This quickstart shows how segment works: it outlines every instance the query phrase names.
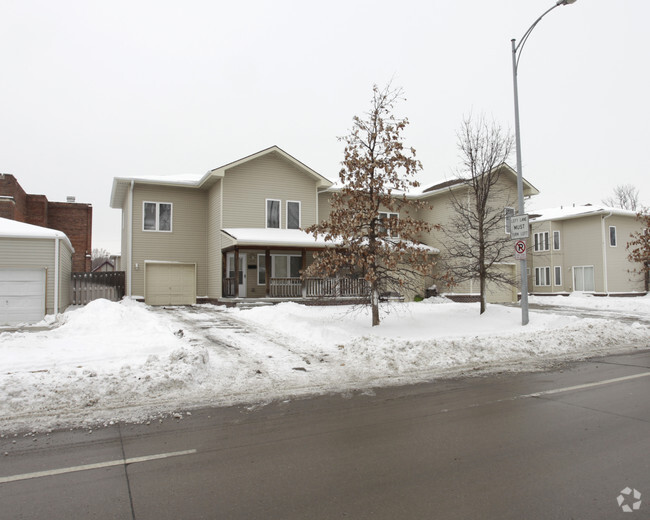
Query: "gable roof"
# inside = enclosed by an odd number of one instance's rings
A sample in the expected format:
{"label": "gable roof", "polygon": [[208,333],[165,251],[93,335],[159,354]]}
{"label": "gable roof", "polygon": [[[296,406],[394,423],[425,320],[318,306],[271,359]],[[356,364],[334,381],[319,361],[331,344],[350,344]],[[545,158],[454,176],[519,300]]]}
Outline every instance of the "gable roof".
{"label": "gable roof", "polygon": [[[460,187],[464,184],[466,179],[454,179],[433,185],[427,188],[423,189],[418,198],[421,198],[435,194],[442,191],[447,191],[456,187]],[[517,179],[517,171],[504,162],[494,167],[492,171],[503,169],[506,175],[514,178],[515,183]],[[524,196],[539,195],[539,190],[524,178],[523,179],[523,190]]]}
{"label": "gable roof", "polygon": [[634,211],[611,207],[603,205],[596,205],[587,204],[583,205],[561,206],[558,208],[550,208],[539,210],[531,211],[531,222],[536,222],[565,220],[600,215],[610,214],[620,216],[636,217],[636,212]]}
{"label": "gable roof", "polygon": [[314,179],[318,188],[331,187],[333,183],[280,148],[275,145],[245,157],[210,170],[201,176],[194,174],[184,174],[165,176],[114,177],[110,202],[110,208],[120,208],[131,183],[203,189],[208,188],[219,178],[223,178],[228,170],[262,157],[273,154],[295,166],[298,170]]}

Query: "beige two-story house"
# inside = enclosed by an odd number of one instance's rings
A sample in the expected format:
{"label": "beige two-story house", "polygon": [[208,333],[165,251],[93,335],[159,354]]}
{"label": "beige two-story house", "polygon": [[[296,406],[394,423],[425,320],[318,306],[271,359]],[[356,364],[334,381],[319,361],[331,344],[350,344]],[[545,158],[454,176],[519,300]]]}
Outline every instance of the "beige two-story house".
{"label": "beige two-story house", "polygon": [[[296,296],[299,288],[299,272],[309,260],[314,251],[328,246],[322,241],[318,241],[300,230],[316,223],[318,212],[318,191],[332,185],[330,181],[279,148],[274,146],[247,157],[211,170],[201,177],[120,177],[114,179],[110,206],[122,210],[122,267],[126,273],[127,295],[143,297],[149,304],[192,304],[199,297],[213,298],[234,297]],[[278,287],[270,287],[274,278]]]}
{"label": "beige two-story house", "polygon": [[583,205],[547,209],[532,212],[530,222],[530,236],[528,240],[529,262],[529,289],[534,294],[546,294],[569,293],[574,291],[605,294],[645,292],[645,276],[635,271],[635,265],[629,261],[626,246],[632,232],[640,230],[641,224],[637,221],[635,212],[601,205]]}

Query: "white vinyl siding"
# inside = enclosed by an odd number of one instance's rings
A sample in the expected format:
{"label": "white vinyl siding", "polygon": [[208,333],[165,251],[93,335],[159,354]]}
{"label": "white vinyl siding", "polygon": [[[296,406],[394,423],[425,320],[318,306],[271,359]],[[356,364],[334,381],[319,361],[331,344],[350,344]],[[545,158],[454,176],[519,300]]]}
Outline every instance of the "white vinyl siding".
{"label": "white vinyl siding", "polygon": [[287,201],[286,216],[287,214],[287,229],[300,229],[301,225],[301,201]]}
{"label": "white vinyl siding", "polygon": [[550,267],[535,267],[535,286],[550,286]]}
{"label": "white vinyl siding", "polygon": [[167,202],[159,202],[143,201],[143,231],[149,231],[172,232],[172,204]]}
{"label": "white vinyl siding", "polygon": [[553,231],[553,249],[557,251],[561,249],[560,235],[560,231],[555,230],[557,231]]}
{"label": "white vinyl siding", "polygon": [[534,234],[534,251],[549,251],[549,232],[540,232]]}
{"label": "white vinyl siding", "polygon": [[279,229],[281,221],[281,201],[277,199],[266,199],[266,228],[275,228]]}

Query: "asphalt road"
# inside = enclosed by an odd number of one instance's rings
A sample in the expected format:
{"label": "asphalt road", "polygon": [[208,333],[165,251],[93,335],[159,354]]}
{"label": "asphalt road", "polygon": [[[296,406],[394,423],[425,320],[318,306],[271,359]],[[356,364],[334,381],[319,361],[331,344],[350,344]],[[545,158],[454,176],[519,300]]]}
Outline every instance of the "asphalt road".
{"label": "asphalt road", "polygon": [[[574,364],[552,372],[495,375],[376,390],[375,394],[334,395],[273,404],[251,409],[241,407],[195,411],[181,419],[169,419],[147,425],[116,425],[94,431],[80,430],[0,438],[0,518],[5,519],[361,519],[581,519],[650,518],[650,350]],[[630,513],[618,506],[617,498],[627,486],[642,494],[635,500],[633,491],[621,496]]]}

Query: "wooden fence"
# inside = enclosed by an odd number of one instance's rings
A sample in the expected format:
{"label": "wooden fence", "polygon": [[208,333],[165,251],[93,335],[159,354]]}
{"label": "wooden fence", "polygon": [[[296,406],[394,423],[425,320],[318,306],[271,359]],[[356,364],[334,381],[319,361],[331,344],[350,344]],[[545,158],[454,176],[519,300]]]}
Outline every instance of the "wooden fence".
{"label": "wooden fence", "polygon": [[125,272],[121,271],[89,273],[91,272],[72,273],[72,305],[87,305],[90,301],[101,298],[113,301],[118,301],[122,299],[125,294]]}

